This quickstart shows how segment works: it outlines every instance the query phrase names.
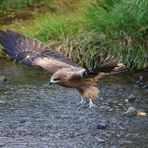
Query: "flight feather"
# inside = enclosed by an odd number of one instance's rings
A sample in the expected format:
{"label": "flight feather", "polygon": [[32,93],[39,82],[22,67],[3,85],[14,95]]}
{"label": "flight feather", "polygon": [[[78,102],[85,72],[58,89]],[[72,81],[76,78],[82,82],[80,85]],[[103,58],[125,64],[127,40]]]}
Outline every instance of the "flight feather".
{"label": "flight feather", "polygon": [[0,31],[0,45],[1,43],[4,48],[4,51],[10,56],[14,58],[18,61],[20,62],[28,65],[39,66],[47,70],[52,74],[56,72],[58,69],[65,68],[76,67],[80,67],[80,66],[65,58],[61,55],[50,50],[49,47],[39,41],[23,35],[22,34],[13,32],[14,31]]}

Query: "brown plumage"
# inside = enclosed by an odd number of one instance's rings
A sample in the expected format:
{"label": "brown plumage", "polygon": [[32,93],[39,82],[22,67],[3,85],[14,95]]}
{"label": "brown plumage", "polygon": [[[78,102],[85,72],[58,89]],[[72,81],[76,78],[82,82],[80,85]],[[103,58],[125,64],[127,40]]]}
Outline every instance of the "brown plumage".
{"label": "brown plumage", "polygon": [[50,84],[58,84],[65,87],[74,88],[78,91],[83,98],[90,99],[90,108],[93,104],[91,100],[97,98],[99,90],[98,91],[97,84],[97,80],[106,75],[117,73],[122,71],[123,69],[123,65],[118,66],[119,62],[119,59],[114,57],[109,59],[107,59],[102,63],[98,65],[94,66],[90,68],[84,68],[77,64],[76,64],[68,59],[65,58],[59,54],[52,51],[45,45],[39,41],[23,35],[19,33],[16,33],[12,31],[0,31],[0,43],[4,47],[4,51],[9,55],[14,58],[18,61],[22,63],[34,66],[39,66],[49,71],[50,74],[52,74],[50,81]]}

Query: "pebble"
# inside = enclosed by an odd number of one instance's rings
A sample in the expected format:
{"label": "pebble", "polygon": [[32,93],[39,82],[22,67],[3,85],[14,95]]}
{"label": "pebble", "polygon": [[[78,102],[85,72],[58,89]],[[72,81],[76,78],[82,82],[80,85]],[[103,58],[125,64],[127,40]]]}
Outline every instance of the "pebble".
{"label": "pebble", "polygon": [[9,80],[4,76],[0,76],[0,84],[2,84],[6,82],[7,81]]}
{"label": "pebble", "polygon": [[110,112],[111,112],[115,109],[111,108],[107,110],[109,111]]}
{"label": "pebble", "polygon": [[139,81],[143,81],[143,78],[145,77],[141,76],[139,77]]}
{"label": "pebble", "polygon": [[105,122],[101,122],[103,123],[99,123],[97,126],[97,129],[106,129],[108,126],[109,125]]}
{"label": "pebble", "polygon": [[138,111],[137,114],[139,116],[146,116],[147,115],[146,112],[140,111]]}
{"label": "pebble", "polygon": [[21,124],[27,122],[27,120],[23,119],[20,121]]}
{"label": "pebble", "polygon": [[137,96],[136,98],[136,95],[132,94],[128,96],[128,101],[130,102],[134,102],[132,101],[136,100]]}
{"label": "pebble", "polygon": [[0,100],[0,104],[5,104],[6,102],[2,100]]}
{"label": "pebble", "polygon": [[136,82],[136,86],[140,88],[144,86],[143,79],[145,78],[142,76],[140,76],[138,80]]}
{"label": "pebble", "polygon": [[140,81],[137,81],[136,84],[136,86],[141,87],[143,87],[144,83]]}
{"label": "pebble", "polygon": [[148,89],[148,84],[146,84],[142,87],[145,89]]}
{"label": "pebble", "polygon": [[129,107],[128,109],[124,114],[124,115],[129,116],[133,116],[137,114],[137,111],[135,107]]}
{"label": "pebble", "polygon": [[146,112],[142,111],[136,110],[137,109],[133,107],[129,107],[128,109],[124,114],[128,116],[135,116],[135,115],[139,116],[143,116],[143,117],[147,115]]}
{"label": "pebble", "polygon": [[7,81],[7,78],[4,76],[0,76],[0,81]]}

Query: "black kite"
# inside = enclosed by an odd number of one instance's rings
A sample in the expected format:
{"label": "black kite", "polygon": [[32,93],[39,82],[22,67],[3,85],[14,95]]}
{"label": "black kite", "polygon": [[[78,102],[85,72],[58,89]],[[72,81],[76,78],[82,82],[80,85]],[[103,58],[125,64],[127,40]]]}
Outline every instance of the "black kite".
{"label": "black kite", "polygon": [[[112,74],[120,72],[122,68],[123,67],[119,65],[119,58],[112,58],[107,60],[103,63],[91,68],[84,68],[79,65],[74,63],[68,59],[65,58],[61,55],[52,51],[45,45],[39,41],[23,35],[19,33],[16,33],[12,31],[0,31],[0,43],[4,48],[4,50],[7,54],[15,59],[20,62],[24,64],[35,66],[39,66],[49,71],[50,74],[52,74],[50,81],[50,84],[57,84],[61,85],[65,87],[74,88],[79,92],[82,97],[90,100],[89,107],[93,106],[93,104],[92,99],[96,99],[98,95],[97,80],[100,78],[104,75]],[[81,103],[84,102],[82,98]]]}

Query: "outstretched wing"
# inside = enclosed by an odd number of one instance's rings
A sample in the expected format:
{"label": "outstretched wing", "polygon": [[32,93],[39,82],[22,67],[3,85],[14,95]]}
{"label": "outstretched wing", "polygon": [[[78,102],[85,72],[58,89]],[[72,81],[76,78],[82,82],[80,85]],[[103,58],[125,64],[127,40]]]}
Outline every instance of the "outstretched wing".
{"label": "outstretched wing", "polygon": [[80,66],[72,62],[68,59],[64,58],[63,56],[52,51],[45,45],[39,41],[23,35],[22,34],[13,32],[14,31],[0,31],[0,43],[4,48],[4,50],[7,54],[15,59],[20,62],[28,65],[39,66],[47,70],[52,74],[56,72],[58,69],[65,68],[76,67],[80,67]]}
{"label": "outstretched wing", "polygon": [[105,73],[112,73],[110,74],[118,73],[122,71],[125,71],[126,70],[124,65],[120,63],[119,64],[120,60],[118,57],[107,57],[103,62],[95,66],[94,64],[94,66],[90,68],[86,68],[85,71],[84,76],[86,73],[86,78],[87,76],[96,75],[102,72]]}
{"label": "outstretched wing", "polygon": [[70,80],[78,80],[82,79],[93,78],[95,77],[97,79],[101,78],[106,75],[115,74],[123,72],[127,71],[126,70],[125,66],[123,64],[119,63],[120,61],[120,59],[116,57],[109,57],[107,58],[101,63],[95,66],[88,68],[86,68],[77,72],[74,73],[70,78]]}

